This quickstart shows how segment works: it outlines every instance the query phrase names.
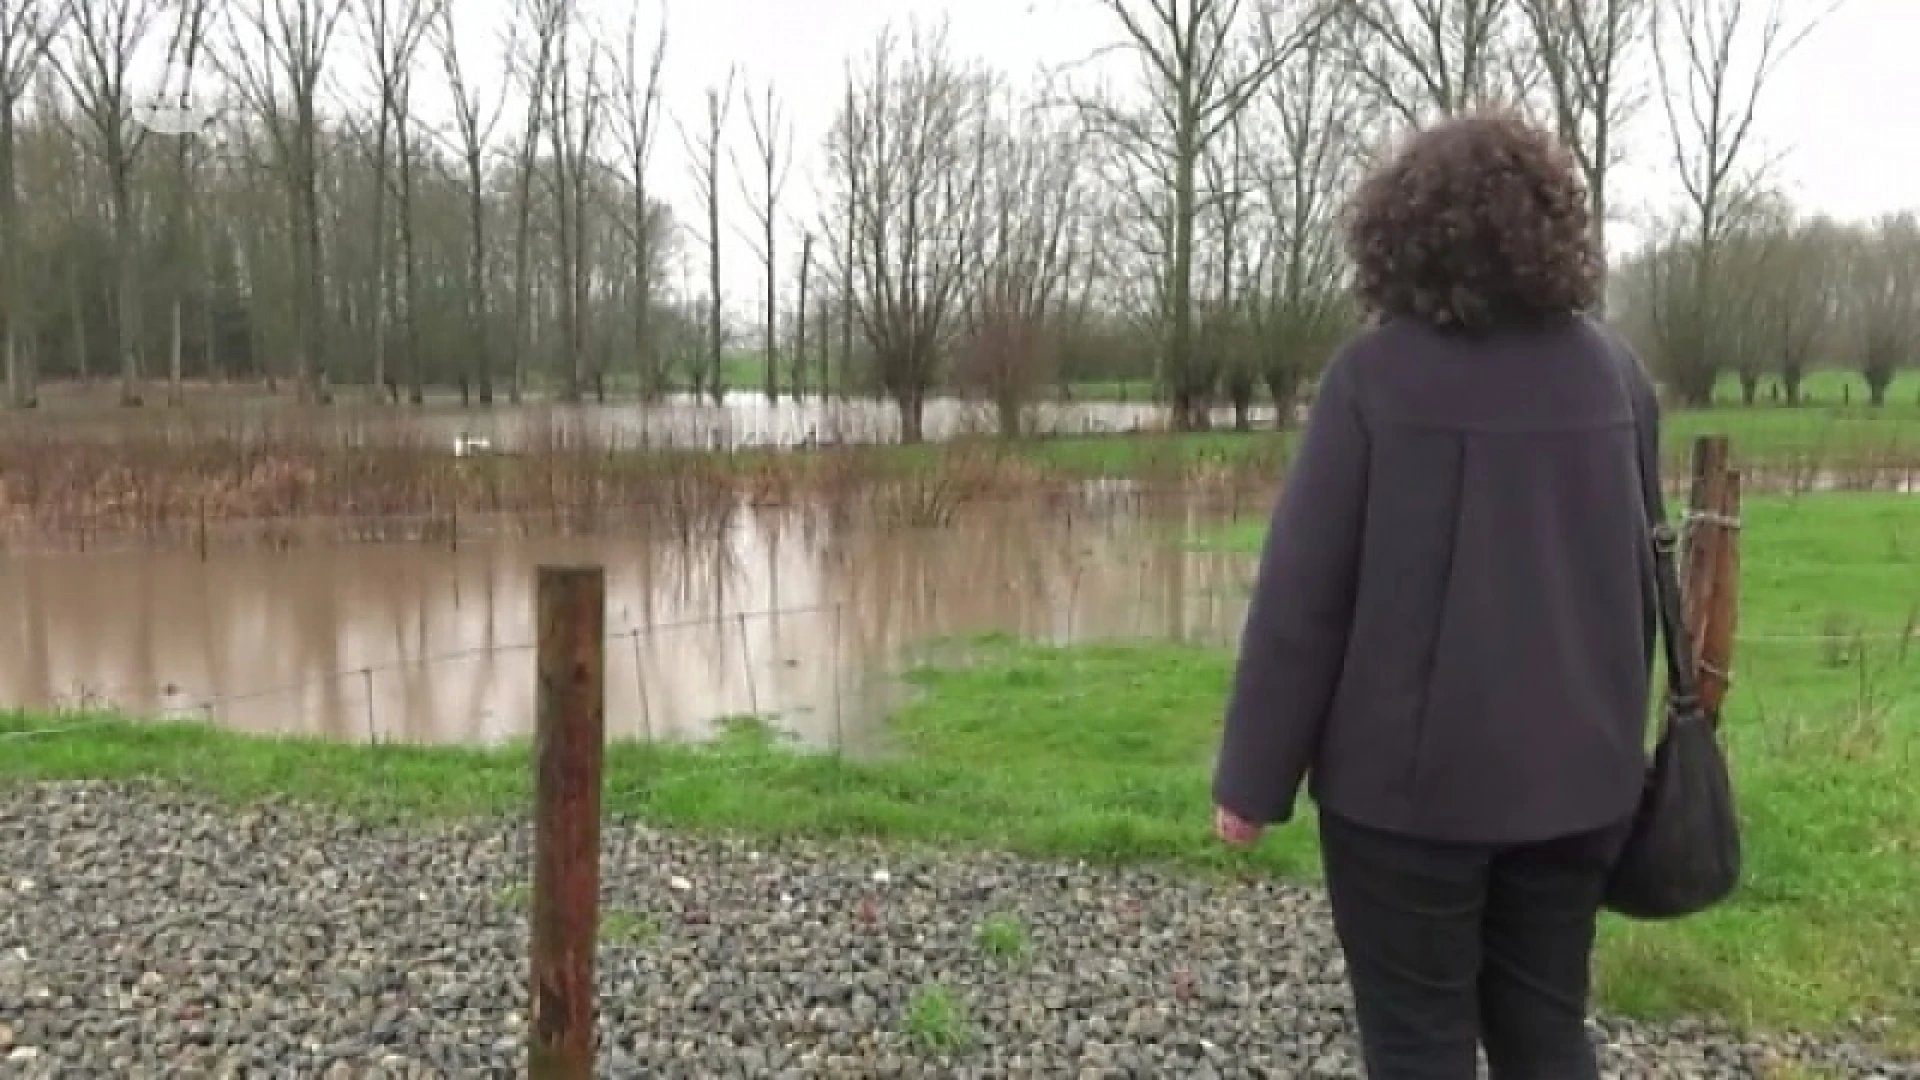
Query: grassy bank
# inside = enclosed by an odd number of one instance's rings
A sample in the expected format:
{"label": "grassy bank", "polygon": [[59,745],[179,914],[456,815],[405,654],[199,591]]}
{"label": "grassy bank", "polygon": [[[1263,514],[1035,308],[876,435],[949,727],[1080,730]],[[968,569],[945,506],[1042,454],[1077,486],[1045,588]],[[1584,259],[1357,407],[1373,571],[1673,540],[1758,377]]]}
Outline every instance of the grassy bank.
{"label": "grassy bank", "polygon": [[[1810,404],[1824,406],[1864,403],[1868,398],[1867,384],[1858,371],[1825,369],[1807,372],[1800,390]],[[1066,391],[1075,401],[1153,401],[1159,391],[1151,378],[1130,379],[1103,378],[1075,380]],[[722,384],[729,390],[758,392],[764,384],[764,357],[756,350],[733,350],[722,357]],[[1900,372],[1887,389],[1888,402],[1913,407],[1920,392],[1920,372]],[[1726,372],[1718,379],[1713,397],[1721,405],[1740,405],[1744,399],[1738,373]],[[1768,372],[1759,382],[1756,404],[1766,405],[1785,398],[1778,376]],[[792,377],[783,360],[778,379],[783,392]],[[1059,398],[1061,391],[1057,386],[1046,386],[1040,392],[1049,399]],[[1262,387],[1256,391],[1256,400],[1263,405],[1270,403],[1271,397]],[[609,385],[627,391],[626,381],[614,379]],[[817,373],[809,371],[809,379],[817,378]]]}
{"label": "grassy bank", "polygon": [[[1749,830],[1750,879],[1740,898],[1719,912],[1671,926],[1608,925],[1601,960],[1602,998],[1611,1009],[1642,1016],[1702,1011],[1761,1026],[1828,1028],[1860,1014],[1896,1017],[1902,1042],[1920,1037],[1920,654],[1912,632],[1920,597],[1920,504],[1897,495],[1751,499],[1746,532],[1740,675],[1728,720]],[[916,673],[925,695],[895,718],[897,755],[883,762],[846,762],[789,752],[749,726],[711,747],[617,745],[608,753],[607,803],[611,812],[673,825],[770,833],[854,834],[941,845],[1006,847],[1038,855],[1159,860],[1218,870],[1313,875],[1315,863],[1311,825],[1282,829],[1249,856],[1228,855],[1210,840],[1206,780],[1230,658],[1223,650],[1148,643],[1050,648],[997,638],[974,643],[963,660]],[[239,800],[283,795],[386,817],[524,813],[531,791],[524,747],[487,751],[350,747],[248,738],[190,726],[104,721],[53,736],[1,740],[0,780],[153,777]],[[1215,538],[1226,547],[1252,551],[1260,532],[1246,527]],[[0,723],[15,730],[77,721],[13,716]]]}

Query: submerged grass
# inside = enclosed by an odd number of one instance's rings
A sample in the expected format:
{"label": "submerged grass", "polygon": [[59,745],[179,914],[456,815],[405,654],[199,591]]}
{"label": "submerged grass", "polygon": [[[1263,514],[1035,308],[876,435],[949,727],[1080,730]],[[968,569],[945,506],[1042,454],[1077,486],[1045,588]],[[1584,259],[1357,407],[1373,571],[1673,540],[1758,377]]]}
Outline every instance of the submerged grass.
{"label": "submerged grass", "polygon": [[[1607,1008],[1631,1015],[1713,1014],[1753,1026],[1833,1029],[1863,1015],[1893,1018],[1897,1040],[1920,1048],[1920,659],[1912,652],[1920,593],[1920,504],[1895,495],[1749,499],[1737,683],[1727,721],[1749,833],[1750,876],[1741,895],[1720,910],[1670,926],[1607,923],[1599,963],[1600,994]],[[605,801],[609,811],[662,824],[774,834],[864,835],[911,843],[1005,848],[1036,855],[1169,862],[1207,871],[1314,876],[1317,863],[1310,812],[1247,855],[1225,852],[1209,836],[1207,777],[1231,655],[1217,648],[1156,644],[1049,647],[991,637],[972,642],[965,665],[917,671],[923,694],[895,718],[888,760],[859,762],[797,753],[754,725],[734,725],[715,745],[610,746]],[[163,780],[237,800],[287,797],[389,818],[527,812],[531,785],[525,746],[483,750],[347,746],[243,736],[190,725],[18,716],[0,719],[0,782],[94,778]],[[1244,527],[1216,538],[1220,546],[1251,551],[1260,532]],[[1013,928],[982,929],[982,947],[1013,952]],[[59,735],[11,738],[3,732],[73,724]]]}
{"label": "submerged grass", "polygon": [[[87,432],[44,424],[0,425],[0,531],[82,541],[112,533],[205,540],[208,526],[265,523],[290,534],[292,521],[349,520],[384,537],[409,534],[396,523],[412,520],[444,532],[478,516],[506,515],[565,532],[590,532],[639,509],[664,522],[691,522],[742,504],[857,503],[877,505],[907,524],[938,524],[952,506],[1119,478],[1162,489],[1228,484],[1269,485],[1284,470],[1296,436],[1289,432],[1145,433],[1006,441],[977,437],[936,445],[713,451],[640,449],[603,431],[532,425],[518,453],[459,459],[403,413],[381,411],[352,420],[330,416],[217,422],[183,419],[179,426]],[[1920,485],[1920,411],[1898,399],[1887,406],[1730,407],[1669,414],[1666,441],[1668,470],[1683,470],[1692,436],[1716,433],[1732,437],[1752,488]]]}

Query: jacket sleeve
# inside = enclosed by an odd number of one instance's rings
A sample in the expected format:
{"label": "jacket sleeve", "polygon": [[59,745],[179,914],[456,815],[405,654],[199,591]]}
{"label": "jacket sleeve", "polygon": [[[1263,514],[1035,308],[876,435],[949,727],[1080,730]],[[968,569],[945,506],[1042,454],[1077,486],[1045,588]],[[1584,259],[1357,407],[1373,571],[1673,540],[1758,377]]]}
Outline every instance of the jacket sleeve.
{"label": "jacket sleeve", "polygon": [[1310,412],[1301,446],[1285,481],[1264,546],[1243,633],[1213,783],[1215,804],[1257,824],[1291,819],[1298,792],[1315,752],[1342,668],[1352,616],[1366,501],[1369,444],[1348,352],[1330,363]]}

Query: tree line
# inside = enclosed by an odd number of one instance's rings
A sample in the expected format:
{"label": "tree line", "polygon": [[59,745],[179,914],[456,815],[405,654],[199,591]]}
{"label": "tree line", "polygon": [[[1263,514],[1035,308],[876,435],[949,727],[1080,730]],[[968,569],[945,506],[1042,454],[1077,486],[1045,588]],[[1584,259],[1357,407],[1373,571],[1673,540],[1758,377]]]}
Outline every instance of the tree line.
{"label": "tree line", "polygon": [[[1685,198],[1641,250],[1617,254],[1612,301],[1677,396],[1698,400],[1723,370],[1779,373],[1791,396],[1809,365],[1858,366],[1878,399],[1920,332],[1913,217],[1860,226],[1802,219],[1776,195],[1753,125],[1776,69],[1815,24],[1785,0],[1091,0],[1103,12],[1131,77],[1118,87],[1067,69],[1024,80],[957,55],[937,24],[888,28],[850,63],[837,115],[823,137],[819,200],[802,220],[788,208],[799,137],[775,87],[728,75],[682,117],[662,106],[670,37],[580,0],[516,0],[497,51],[457,32],[451,0],[0,0],[0,307],[9,402],[31,408],[47,379],[116,379],[123,403],[181,402],[190,380],[261,380],[321,403],[350,385],[399,403],[456,387],[463,402],[722,392],[725,355],[751,349],[765,394],[883,394],[899,403],[909,440],[929,394],[953,389],[992,403],[1010,434],[1041,389],[1103,379],[1153,379],[1182,427],[1203,426],[1221,401],[1245,423],[1257,398],[1291,402],[1335,342],[1357,324],[1337,239],[1341,201],[1362,170],[1414,124],[1486,103],[1516,104],[1550,120],[1575,155],[1598,223],[1620,217],[1613,180],[1630,137],[1658,124]],[[748,236],[764,282],[750,331],[725,319],[721,242],[731,228]],[[688,170],[696,197],[671,207],[657,192],[662,169]],[[157,95],[142,88],[140,59],[160,49],[168,61]],[[429,83],[452,108],[423,116]]]}
{"label": "tree line", "polygon": [[1783,405],[1800,406],[1807,372],[1835,367],[1859,374],[1863,402],[1883,406],[1896,375],[1920,362],[1920,215],[1903,211],[1866,223],[1837,222],[1826,216],[1797,214],[1783,199],[1757,199],[1742,209],[1722,235],[1703,247],[1697,236],[1669,232],[1644,247],[1619,269],[1615,282],[1625,325],[1662,377],[1669,393],[1682,404],[1707,405],[1722,375],[1736,376],[1744,403],[1757,404],[1764,380]]}

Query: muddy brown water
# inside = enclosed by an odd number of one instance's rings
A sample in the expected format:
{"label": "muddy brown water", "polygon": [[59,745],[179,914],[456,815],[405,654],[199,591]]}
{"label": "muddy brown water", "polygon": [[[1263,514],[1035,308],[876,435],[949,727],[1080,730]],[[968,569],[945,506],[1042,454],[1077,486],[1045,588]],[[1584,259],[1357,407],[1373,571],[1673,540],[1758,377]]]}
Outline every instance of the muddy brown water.
{"label": "muddy brown water", "polygon": [[506,538],[462,545],[362,544],[221,550],[204,560],[194,551],[120,551],[11,556],[0,566],[0,707],[117,707],[133,714],[201,717],[242,730],[358,740],[488,744],[529,734],[534,707],[534,571],[540,563],[598,563],[606,568],[608,597],[607,722],[610,738],[701,738],[725,717],[764,716],[808,744],[862,751],[905,692],[898,676],[934,640],[995,630],[1050,641],[1124,638],[1230,641],[1243,614],[1250,559],[1191,550],[1182,537],[1227,515],[1191,505],[1095,500],[1067,512],[1000,506],[969,512],[948,529],[915,530],[839,521],[813,510],[741,514],[721,533],[704,537]]}

